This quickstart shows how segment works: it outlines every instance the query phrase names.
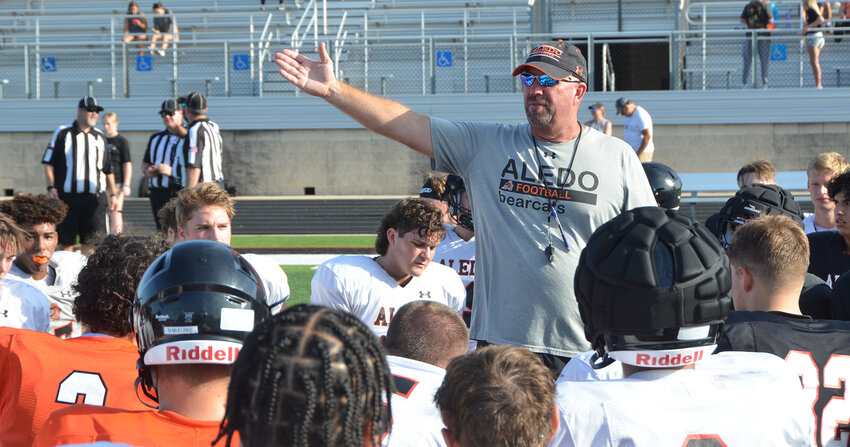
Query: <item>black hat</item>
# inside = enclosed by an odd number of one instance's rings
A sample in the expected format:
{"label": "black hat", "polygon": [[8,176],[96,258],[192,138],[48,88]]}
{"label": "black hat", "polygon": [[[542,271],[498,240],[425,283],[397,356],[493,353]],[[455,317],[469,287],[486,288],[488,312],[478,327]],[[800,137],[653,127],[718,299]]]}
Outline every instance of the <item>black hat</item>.
{"label": "black hat", "polygon": [[602,108],[604,108],[604,106],[601,102],[597,102],[590,106],[589,107],[590,110],[594,110]]}
{"label": "black hat", "polygon": [[78,108],[87,110],[88,111],[95,111],[100,112],[104,110],[104,108],[98,105],[97,100],[93,97],[89,96],[85,96],[79,101]]}
{"label": "black hat", "polygon": [[433,180],[431,178],[427,178],[425,182],[420,190],[419,197],[424,198],[439,200],[443,200],[445,198],[436,192],[433,184]]}
{"label": "black hat", "polygon": [[161,106],[160,114],[169,113],[167,114],[172,114],[179,109],[178,102],[172,99],[168,99],[163,102]]}
{"label": "black hat", "polygon": [[625,97],[621,97],[616,100],[616,107],[617,113],[618,115],[622,114],[621,111],[622,107],[632,102],[631,100]]}
{"label": "black hat", "polygon": [[523,72],[526,67],[533,67],[539,69],[549,76],[555,79],[564,79],[571,75],[576,77],[583,82],[587,83],[586,76],[587,66],[586,59],[578,48],[568,43],[559,40],[543,44],[538,45],[532,49],[524,64],[518,66],[511,75],[516,76]]}
{"label": "black hat", "polygon": [[193,92],[183,97],[178,98],[178,102],[184,104],[189,109],[191,113],[196,114],[206,113],[207,107],[207,98],[202,94],[197,92]]}

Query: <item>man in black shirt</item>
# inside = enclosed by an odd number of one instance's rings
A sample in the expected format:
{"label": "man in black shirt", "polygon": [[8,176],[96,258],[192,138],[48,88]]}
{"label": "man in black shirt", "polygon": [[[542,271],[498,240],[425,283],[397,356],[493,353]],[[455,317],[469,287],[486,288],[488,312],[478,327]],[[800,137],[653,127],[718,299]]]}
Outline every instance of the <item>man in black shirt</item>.
{"label": "man in black shirt", "polygon": [[123,209],[124,199],[131,196],[132,165],[128,141],[118,133],[119,120],[114,112],[103,115],[102,122],[106,136],[107,145],[112,161],[112,171],[116,181],[117,196],[115,206],[109,212],[110,223],[109,232],[113,234],[121,233],[123,229]]}
{"label": "man in black shirt", "polygon": [[114,200],[117,196],[110,154],[106,146],[106,137],[94,127],[103,108],[98,105],[95,98],[87,96],[80,100],[77,111],[77,118],[72,124],[59,126],[53,134],[42,158],[45,169],[48,194],[52,197],[60,199],[68,205],[68,213],[64,221],[58,225],[59,244],[66,250],[72,250],[79,235],[83,254],[90,254],[89,240],[96,232],[104,232],[106,227],[106,211],[115,205]]}
{"label": "man in black shirt", "polygon": [[742,351],[771,353],[785,359],[799,374],[805,391],[811,395],[812,415],[816,431],[814,440],[816,445],[823,446],[834,440],[841,440],[840,445],[846,445],[848,438],[846,422],[850,413],[844,399],[844,380],[850,376],[850,323],[835,321],[817,321],[801,314],[798,302],[807,267],[808,240],[798,224],[786,216],[769,215],[754,220],[740,227],[734,234],[728,253],[732,271],[732,297],[736,310],[730,314],[718,345],[718,351]]}
{"label": "man in black shirt", "polygon": [[835,204],[834,210],[836,226],[836,231],[832,231],[812,233],[808,235],[810,247],[810,263],[808,271],[823,279],[831,287],[839,276],[850,269],[850,224],[848,224],[848,216],[850,216],[850,172],[846,172],[833,178],[828,187],[828,195]]}

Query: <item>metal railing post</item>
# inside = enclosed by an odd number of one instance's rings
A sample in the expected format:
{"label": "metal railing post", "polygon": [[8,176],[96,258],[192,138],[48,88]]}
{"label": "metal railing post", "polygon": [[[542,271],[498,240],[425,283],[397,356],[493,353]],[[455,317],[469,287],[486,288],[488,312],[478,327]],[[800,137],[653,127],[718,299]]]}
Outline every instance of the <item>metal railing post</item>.
{"label": "metal railing post", "polygon": [[753,88],[756,88],[756,65],[755,65],[757,57],[757,42],[758,36],[756,30],[752,30],[750,43],[751,45],[751,55],[749,63],[750,65],[750,81],[752,84]]}
{"label": "metal railing post", "polygon": [[31,83],[30,70],[29,44],[24,44],[24,65],[25,85],[26,97],[31,100],[32,97],[32,87]]}
{"label": "metal railing post", "polygon": [[[516,62],[516,45],[517,41],[516,32],[509,37],[509,65],[508,70],[512,71],[517,65]],[[513,94],[517,92],[517,82],[514,80],[512,80],[511,85]]]}
{"label": "metal railing post", "polygon": [[594,71],[595,63],[595,47],[593,34],[589,33],[587,37],[587,71],[585,75],[588,82],[589,89],[592,91],[596,91]]}
{"label": "metal railing post", "polygon": [[229,41],[225,41],[223,46],[224,54],[224,72],[225,96],[231,96],[231,86],[229,64]]}
{"label": "metal railing post", "polygon": [[675,33],[671,31],[668,36],[669,47],[668,48],[669,60],[668,64],[669,68],[669,84],[668,88],[671,90],[678,90],[678,78],[679,74],[678,65],[678,46],[676,42],[677,41]]}
{"label": "metal railing post", "polygon": [[209,79],[205,80],[205,93],[207,97],[210,97],[211,95],[211,81],[212,80]]}
{"label": "metal railing post", "polygon": [[173,79],[171,80],[172,88],[172,95],[175,99],[176,98],[179,96],[178,89],[178,83],[177,79]]}
{"label": "metal railing post", "polygon": [[122,62],[123,84],[123,94],[125,98],[129,98],[129,71],[128,67],[127,46],[126,42],[122,42]]}
{"label": "metal railing post", "polygon": [[469,93],[469,68],[468,45],[468,41],[467,37],[468,33],[468,23],[469,19],[468,15],[469,13],[468,9],[464,9],[463,35],[464,61],[464,93]]}
{"label": "metal railing post", "polygon": [[431,90],[432,95],[436,94],[436,75],[435,64],[436,64],[434,39],[432,35],[429,39],[429,43],[430,49],[429,53],[430,61],[430,66]]}
{"label": "metal railing post", "polygon": [[116,82],[116,68],[115,45],[115,18],[116,17],[112,16],[110,22],[110,62],[111,84],[111,98],[114,99],[116,98],[116,93],[117,89]]}

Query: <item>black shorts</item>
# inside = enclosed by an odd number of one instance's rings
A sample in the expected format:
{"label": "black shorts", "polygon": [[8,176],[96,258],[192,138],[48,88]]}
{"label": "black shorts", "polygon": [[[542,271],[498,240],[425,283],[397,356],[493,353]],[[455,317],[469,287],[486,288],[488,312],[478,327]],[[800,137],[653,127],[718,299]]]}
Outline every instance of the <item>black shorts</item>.
{"label": "black shorts", "polygon": [[106,233],[107,202],[105,193],[96,194],[71,194],[59,193],[59,198],[68,205],[68,212],[65,218],[57,227],[59,244],[67,246],[76,244],[78,235],[82,244],[86,244],[96,233]]}

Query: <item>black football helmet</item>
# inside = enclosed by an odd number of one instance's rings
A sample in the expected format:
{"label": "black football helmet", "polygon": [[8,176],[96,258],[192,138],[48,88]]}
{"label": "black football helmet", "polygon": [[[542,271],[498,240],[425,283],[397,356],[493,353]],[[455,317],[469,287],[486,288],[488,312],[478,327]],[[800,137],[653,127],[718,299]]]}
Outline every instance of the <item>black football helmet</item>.
{"label": "black football helmet", "polygon": [[452,174],[447,177],[445,196],[448,202],[449,212],[452,217],[457,223],[460,226],[474,232],[474,225],[473,221],[472,210],[464,206],[461,199],[462,193],[466,190],[463,179],[456,175]]}
{"label": "black football helmet", "polygon": [[683,183],[677,173],[672,169],[666,165],[656,162],[643,162],[642,165],[658,205],[667,209],[676,209],[680,203]]}
{"label": "black football helmet", "polygon": [[254,328],[269,316],[263,285],[257,274],[247,261],[225,244],[206,240],[196,240],[179,243],[155,260],[146,271],[139,284],[130,316],[134,329],[140,357],[138,367],[145,394],[154,399],[150,392],[153,387],[149,367],[155,365],[197,363],[218,364],[230,364],[234,362],[243,341]]}
{"label": "black football helmet", "polygon": [[803,228],[803,212],[791,193],[776,185],[762,184],[756,184],[752,186],[744,188],[737,192],[734,197],[729,199],[719,213],[717,228],[717,236],[723,248],[728,248],[735,230],[740,226],[751,220],[763,215],[787,215]]}
{"label": "black football helmet", "polygon": [[706,228],[682,213],[657,207],[642,207],[625,212],[598,228],[593,234],[581,254],[574,280],[574,287],[586,335],[603,366],[610,363],[611,353],[630,351],[658,352],[670,350],[709,349],[715,344],[723,323],[732,309],[731,288],[731,272],[728,259],[722,248]]}

